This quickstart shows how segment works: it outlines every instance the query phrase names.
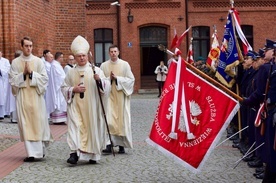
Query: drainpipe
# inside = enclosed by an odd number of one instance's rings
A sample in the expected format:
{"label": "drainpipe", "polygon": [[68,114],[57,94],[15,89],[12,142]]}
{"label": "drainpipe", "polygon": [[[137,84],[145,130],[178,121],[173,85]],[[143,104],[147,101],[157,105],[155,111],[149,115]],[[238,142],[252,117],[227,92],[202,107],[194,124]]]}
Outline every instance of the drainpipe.
{"label": "drainpipe", "polygon": [[[120,6],[122,6],[120,3],[120,1],[117,2],[121,5],[119,6],[117,6],[117,37],[118,45],[117,45],[119,49],[120,50],[121,50],[121,37],[120,34],[121,36],[120,25],[121,25],[120,22],[121,18],[120,20]],[[120,58],[122,58],[122,52],[120,51]]]}
{"label": "drainpipe", "polygon": [[2,39],[2,44],[3,46],[1,52],[2,50],[3,55],[6,55],[6,51],[5,46],[6,48],[5,32],[5,16],[6,14],[4,6],[5,5],[5,1],[2,1],[1,5],[3,6],[1,6],[2,16],[1,14],[2,20],[2,37],[1,35]]}
{"label": "drainpipe", "polygon": [[[186,30],[189,26],[188,21],[188,0],[185,0],[185,16]],[[186,38],[187,52],[189,48],[189,33]]]}

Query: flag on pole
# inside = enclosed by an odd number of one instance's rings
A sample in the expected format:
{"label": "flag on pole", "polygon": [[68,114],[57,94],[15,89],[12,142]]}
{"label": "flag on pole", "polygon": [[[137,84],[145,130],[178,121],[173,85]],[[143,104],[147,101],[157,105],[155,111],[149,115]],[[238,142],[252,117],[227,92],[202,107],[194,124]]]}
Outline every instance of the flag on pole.
{"label": "flag on pole", "polygon": [[164,89],[162,93],[150,134],[147,142],[177,162],[194,172],[198,172],[203,166],[211,152],[215,147],[224,131],[239,108],[239,103],[229,96],[203,79],[199,76],[186,68],[185,62],[179,55],[178,63],[172,62],[164,85]]}
{"label": "flag on pole", "polygon": [[209,52],[208,57],[206,61],[206,65],[212,70],[210,71],[216,72],[217,66],[216,67],[219,57],[220,51],[218,39],[217,35],[217,31],[216,29],[212,36],[213,40],[211,48]]}
{"label": "flag on pole", "polygon": [[178,48],[179,48],[183,39],[186,35],[190,29],[192,27],[190,26],[186,31],[181,34],[176,43],[175,47]]}
{"label": "flag on pole", "polygon": [[[241,28],[240,24],[240,20],[238,11],[235,9],[233,7],[231,11],[233,11],[233,17],[235,21],[234,20],[236,30],[238,34],[238,35],[241,40],[243,44],[242,46],[243,46],[244,55],[245,55],[249,52],[247,51],[253,51],[253,50],[251,46],[247,40]],[[240,57],[242,58],[241,54]]]}
{"label": "flag on pole", "polygon": [[174,37],[172,41],[170,49],[173,49],[176,45],[178,38],[175,27],[174,30]]}
{"label": "flag on pole", "polygon": [[261,104],[256,116],[254,123],[255,127],[259,127],[260,126],[262,121],[261,117],[263,114],[265,105],[264,107],[264,103]]}
{"label": "flag on pole", "polygon": [[191,64],[194,63],[193,54],[193,49],[192,42],[193,38],[191,38],[190,41],[189,50],[188,51],[187,58],[187,62]]}
{"label": "flag on pole", "polygon": [[229,11],[226,25],[223,39],[220,51],[220,53],[218,65],[216,75],[215,75],[221,83],[230,88],[232,87],[235,82],[234,77],[236,74],[236,67],[239,63],[239,57],[238,50],[239,48],[238,43],[236,39],[233,18],[232,13],[233,15],[233,11]]}

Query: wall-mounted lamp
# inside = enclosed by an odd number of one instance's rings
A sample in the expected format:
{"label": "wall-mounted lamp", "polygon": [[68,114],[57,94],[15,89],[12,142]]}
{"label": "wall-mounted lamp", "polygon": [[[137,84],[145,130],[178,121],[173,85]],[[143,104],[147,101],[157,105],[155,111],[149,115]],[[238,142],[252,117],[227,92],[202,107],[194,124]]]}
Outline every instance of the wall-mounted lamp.
{"label": "wall-mounted lamp", "polygon": [[222,23],[225,19],[225,18],[221,16],[219,19]]}
{"label": "wall-mounted lamp", "polygon": [[127,19],[129,23],[132,23],[134,18],[134,17],[131,13],[131,12],[130,8],[128,14]]}
{"label": "wall-mounted lamp", "polygon": [[180,22],[181,21],[184,19],[180,14],[179,17],[177,18]]}

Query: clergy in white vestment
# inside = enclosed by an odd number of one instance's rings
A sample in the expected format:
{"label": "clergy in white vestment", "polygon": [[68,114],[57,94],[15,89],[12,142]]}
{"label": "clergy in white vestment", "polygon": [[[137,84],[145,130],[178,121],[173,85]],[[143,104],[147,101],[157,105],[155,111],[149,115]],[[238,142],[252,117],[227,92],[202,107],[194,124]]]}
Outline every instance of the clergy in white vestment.
{"label": "clergy in white vestment", "polygon": [[3,57],[2,58],[2,53],[0,50],[0,91],[1,95],[0,100],[0,120],[3,120],[5,115],[10,115],[7,110],[8,107],[10,107],[6,105],[9,104],[9,96],[11,91],[9,85],[9,78],[8,74],[10,69],[10,64],[9,60]]}
{"label": "clergy in white vestment", "polygon": [[[110,59],[101,64],[101,68],[107,78],[111,80],[111,90],[108,101],[108,108],[107,119],[109,126],[110,132],[114,146],[119,146],[119,151],[117,152],[121,154],[125,153],[125,148],[133,148],[132,139],[131,125],[130,102],[131,95],[133,91],[135,79],[130,66],[127,62],[119,58],[119,50],[117,46],[111,45],[109,48]],[[107,148],[102,152],[107,153],[111,153],[111,146],[107,144]]]}
{"label": "clergy in white vestment", "polygon": [[49,82],[50,75],[51,63],[54,59],[54,58],[50,51],[48,50],[44,50],[43,53],[43,59],[42,59],[45,66],[46,71],[47,73],[48,79],[48,83],[47,88],[45,92],[44,99],[45,97],[46,108],[47,114],[47,118],[50,119],[51,107],[50,108],[51,104],[51,100],[52,100],[50,88]]}
{"label": "clergy in white vestment", "polygon": [[67,120],[67,104],[63,95],[61,91],[61,85],[63,84],[65,77],[65,73],[62,67],[60,62],[57,61],[57,57],[59,57],[62,53],[58,51],[55,55],[55,60],[51,61],[51,65],[49,79],[47,91],[47,93],[49,88],[50,93],[49,108],[51,122],[55,124],[59,123],[59,124],[63,123],[64,125]]}
{"label": "clergy in white vestment", "polygon": [[66,66],[65,64],[64,71],[66,75],[67,73],[70,69],[74,67],[75,63],[75,59],[73,55],[69,55],[68,57],[67,64]]}
{"label": "clergy in white vestment", "polygon": [[18,121],[18,125],[20,134],[21,141],[23,141],[25,145],[27,156],[24,160],[26,162],[31,162],[35,160],[35,158],[43,158],[46,152],[46,148],[50,141],[52,141],[49,124],[47,118],[45,102],[44,98],[44,94],[47,86],[48,78],[43,61],[39,58],[33,55],[32,54],[33,44],[32,40],[28,37],[24,37],[21,41],[21,45],[23,54],[17,58],[13,60],[9,74],[9,81],[12,87],[12,91],[16,98],[16,105]]}
{"label": "clergy in white vestment", "polygon": [[[105,107],[110,89],[110,81],[106,79],[103,72],[97,67],[95,67],[95,75],[88,60],[89,43],[81,36],[77,36],[73,41],[71,45],[71,50],[75,57],[77,64],[76,66],[68,71],[62,89],[63,94],[67,102],[67,118],[68,132],[67,141],[71,151],[67,163],[76,164],[80,160],[89,161],[89,163],[94,164],[100,159],[102,150],[105,146],[106,142],[106,129],[103,112],[100,100],[100,96],[103,102],[103,107]],[[100,91],[98,93],[98,86]]]}
{"label": "clergy in white vestment", "polygon": [[[16,108],[16,104],[15,97],[10,89],[10,107],[9,107],[11,114],[11,122],[13,123],[17,123],[18,121]],[[16,50],[14,54],[14,58],[20,57],[19,56],[23,53],[22,52],[21,50]],[[11,86],[9,83],[10,87],[11,89]]]}

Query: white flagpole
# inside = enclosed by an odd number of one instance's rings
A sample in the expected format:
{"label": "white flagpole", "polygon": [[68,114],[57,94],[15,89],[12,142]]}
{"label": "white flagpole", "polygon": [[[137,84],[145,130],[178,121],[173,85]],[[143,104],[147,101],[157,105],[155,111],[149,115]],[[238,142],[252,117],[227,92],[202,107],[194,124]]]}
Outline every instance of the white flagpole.
{"label": "white flagpole", "polygon": [[234,8],[234,0],[230,0],[231,8]]}
{"label": "white flagpole", "polygon": [[226,141],[228,140],[239,133],[248,128],[250,126],[247,126],[245,127],[239,131],[235,133],[228,138],[223,141],[216,146],[215,148],[216,148]]}
{"label": "white flagpole", "polygon": [[238,159],[238,163],[232,168],[235,169],[237,167],[241,160],[242,160],[247,156],[258,149],[259,148],[265,144],[264,142],[257,147],[245,155],[239,160]]}

